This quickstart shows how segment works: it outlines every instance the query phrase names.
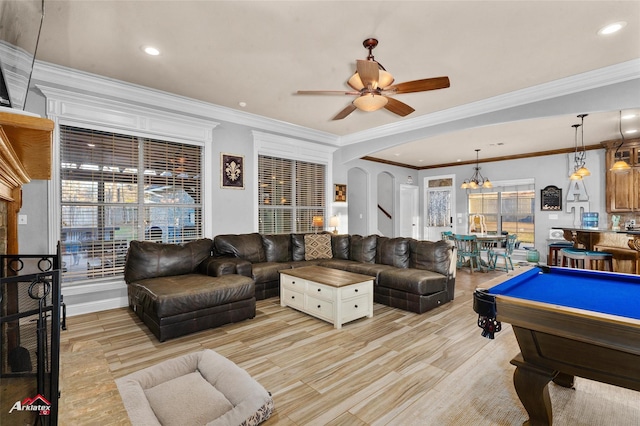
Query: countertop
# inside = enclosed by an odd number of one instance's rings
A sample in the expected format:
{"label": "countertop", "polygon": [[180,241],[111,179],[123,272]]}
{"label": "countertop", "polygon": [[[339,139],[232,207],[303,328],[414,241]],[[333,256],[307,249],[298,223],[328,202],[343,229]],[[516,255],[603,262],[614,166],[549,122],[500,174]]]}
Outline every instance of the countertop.
{"label": "countertop", "polygon": [[636,228],[632,230],[621,229],[619,230],[615,230],[603,228],[586,228],[564,227],[552,227],[552,229],[559,229],[564,230],[585,232],[602,233],[610,233],[623,234],[636,235],[640,235],[640,229]]}

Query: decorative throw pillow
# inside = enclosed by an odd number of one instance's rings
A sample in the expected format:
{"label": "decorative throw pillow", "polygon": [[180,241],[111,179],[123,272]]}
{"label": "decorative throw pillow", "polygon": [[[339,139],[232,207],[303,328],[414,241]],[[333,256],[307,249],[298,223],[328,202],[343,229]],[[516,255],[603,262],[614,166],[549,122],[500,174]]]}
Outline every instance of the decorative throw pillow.
{"label": "decorative throw pillow", "polygon": [[331,234],[305,234],[304,238],[305,244],[305,260],[324,259],[332,259]]}

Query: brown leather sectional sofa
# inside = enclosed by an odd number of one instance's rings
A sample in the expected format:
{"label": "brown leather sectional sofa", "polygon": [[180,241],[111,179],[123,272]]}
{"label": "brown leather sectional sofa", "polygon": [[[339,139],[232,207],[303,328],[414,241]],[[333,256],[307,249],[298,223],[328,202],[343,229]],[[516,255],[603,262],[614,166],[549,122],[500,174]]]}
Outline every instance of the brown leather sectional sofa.
{"label": "brown leather sectional sofa", "polygon": [[217,235],[214,240],[204,239],[180,245],[133,241],[130,246],[125,267],[125,280],[128,285],[129,305],[160,340],[248,318],[255,317],[255,300],[279,296],[279,271],[303,266],[316,265],[358,273],[374,277],[374,302],[418,313],[422,313],[454,299],[456,264],[455,246],[449,241],[430,242],[404,238],[390,238],[374,235],[366,236],[324,234],[330,237],[330,251],[322,258],[311,258],[305,242],[305,234],[284,234],[264,235],[252,233],[235,235]]}
{"label": "brown leather sectional sofa", "polygon": [[127,284],[129,305],[160,341],[229,323],[255,317],[255,285],[251,278],[235,274],[216,276],[207,275],[206,269],[202,269],[204,262],[211,258],[213,243],[212,239],[200,239],[183,245],[158,243],[147,241],[131,241],[127,255],[124,278]]}

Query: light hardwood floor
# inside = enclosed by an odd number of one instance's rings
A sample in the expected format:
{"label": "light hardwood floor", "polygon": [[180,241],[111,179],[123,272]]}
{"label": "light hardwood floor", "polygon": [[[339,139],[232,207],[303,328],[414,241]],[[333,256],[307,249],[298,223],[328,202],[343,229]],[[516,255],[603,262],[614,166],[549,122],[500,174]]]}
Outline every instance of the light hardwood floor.
{"label": "light hardwood floor", "polygon": [[[340,330],[335,330],[332,325],[287,307],[280,307],[278,298],[258,301],[256,318],[159,343],[129,309],[123,308],[68,318],[68,329],[62,332],[62,351],[69,350],[75,342],[97,341],[102,348],[106,362],[115,379],[163,360],[207,348],[217,351],[245,369],[274,395],[275,411],[266,425],[323,425],[426,424],[419,413],[424,410],[450,410],[453,405],[463,410],[469,401],[448,401],[441,388],[445,382],[449,388],[466,385],[458,379],[468,374],[461,370],[477,368],[476,361],[490,354],[498,340],[506,342],[507,348],[502,347],[498,360],[510,377],[513,369],[507,361],[519,351],[508,324],[495,341],[482,338],[471,303],[473,289],[480,283],[504,274],[497,272],[469,274],[467,270],[458,272],[455,301],[421,315],[375,304],[373,318],[364,318],[347,324]],[[528,417],[514,396],[509,403],[518,421],[511,423],[478,418],[472,424],[519,424]],[[441,403],[423,407],[422,401],[434,400],[434,391],[443,396]]]}

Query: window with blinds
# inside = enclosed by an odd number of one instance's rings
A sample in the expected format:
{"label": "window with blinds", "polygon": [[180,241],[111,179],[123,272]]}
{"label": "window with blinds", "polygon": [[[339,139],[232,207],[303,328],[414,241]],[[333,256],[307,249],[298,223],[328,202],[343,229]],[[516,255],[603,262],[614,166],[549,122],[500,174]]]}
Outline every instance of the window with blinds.
{"label": "window with blinds", "polygon": [[317,231],[319,227],[313,227],[313,217],[322,217],[324,222],[326,195],[325,179],[327,166],[323,165],[294,160],[264,156],[259,156],[258,160],[259,232],[265,234],[273,234],[297,232],[301,233]]}
{"label": "window with blinds", "polygon": [[487,232],[517,234],[520,242],[526,245],[533,245],[535,232],[535,195],[534,184],[532,180],[525,179],[520,182],[507,182],[503,184],[495,181],[493,189],[483,189],[479,192],[472,192],[468,194],[468,203],[470,219],[472,215],[477,214],[484,215]]}
{"label": "window with blinds", "polygon": [[61,158],[60,162],[61,190],[61,242],[65,263],[63,278],[66,283],[122,273],[129,240],[149,240],[159,242],[180,243],[198,238],[202,235],[201,177],[202,173],[202,147],[60,125]]}

